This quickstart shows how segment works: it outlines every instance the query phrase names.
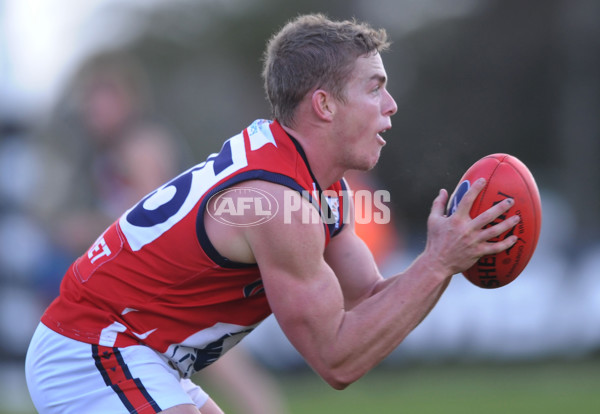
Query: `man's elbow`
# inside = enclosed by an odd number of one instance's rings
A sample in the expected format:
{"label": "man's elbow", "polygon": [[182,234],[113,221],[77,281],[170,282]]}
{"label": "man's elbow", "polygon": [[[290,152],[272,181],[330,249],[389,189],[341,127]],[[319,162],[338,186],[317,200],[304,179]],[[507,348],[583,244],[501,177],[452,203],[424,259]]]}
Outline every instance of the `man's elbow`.
{"label": "man's elbow", "polygon": [[335,378],[324,378],[326,377],[322,378],[326,381],[326,383],[334,389],[340,391],[346,389],[353,381],[342,380]]}
{"label": "man's elbow", "polygon": [[340,370],[330,370],[324,373],[321,373],[321,377],[325,380],[326,383],[336,390],[343,390],[356,381],[361,378],[365,374],[362,372],[351,372]]}

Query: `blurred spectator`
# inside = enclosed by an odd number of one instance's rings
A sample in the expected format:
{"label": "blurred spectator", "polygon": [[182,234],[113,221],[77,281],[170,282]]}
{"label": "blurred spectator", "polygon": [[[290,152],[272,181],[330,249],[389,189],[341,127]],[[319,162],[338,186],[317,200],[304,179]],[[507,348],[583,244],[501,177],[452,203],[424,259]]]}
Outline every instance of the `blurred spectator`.
{"label": "blurred spectator", "polygon": [[[151,117],[151,102],[143,70],[129,57],[117,55],[104,55],[93,59],[84,66],[75,78],[58,108],[52,123],[49,145],[59,150],[58,158],[62,158],[63,171],[49,179],[55,181],[48,186],[49,197],[53,200],[51,211],[46,212],[53,222],[53,230],[59,244],[74,256],[81,254],[108,225],[143,196],[173,176],[179,170],[180,146],[162,124]],[[59,196],[53,192],[58,189]]]}

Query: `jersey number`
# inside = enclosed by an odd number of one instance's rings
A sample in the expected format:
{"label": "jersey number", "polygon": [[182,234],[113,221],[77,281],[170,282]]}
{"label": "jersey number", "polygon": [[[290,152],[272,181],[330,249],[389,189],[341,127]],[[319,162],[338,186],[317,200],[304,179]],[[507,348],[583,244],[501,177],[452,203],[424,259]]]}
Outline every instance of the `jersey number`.
{"label": "jersey number", "polygon": [[124,214],[119,221],[120,226],[132,249],[136,251],[155,240],[168,230],[188,214],[207,191],[220,180],[247,166],[247,161],[243,137],[241,133],[226,141],[219,153],[209,156],[206,161],[188,170],[148,195]]}

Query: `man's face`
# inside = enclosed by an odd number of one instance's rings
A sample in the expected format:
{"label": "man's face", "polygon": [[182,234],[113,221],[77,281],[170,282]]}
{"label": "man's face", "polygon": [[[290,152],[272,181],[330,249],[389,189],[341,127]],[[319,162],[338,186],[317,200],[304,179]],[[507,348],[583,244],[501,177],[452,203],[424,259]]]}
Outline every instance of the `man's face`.
{"label": "man's face", "polygon": [[345,91],[345,102],[338,102],[336,117],[335,140],[339,139],[340,154],[347,165],[347,169],[370,170],[378,161],[381,149],[386,143],[380,134],[391,128],[391,116],[396,113],[397,107],[396,103],[386,88],[387,77],[381,57],[378,53],[371,55],[363,56],[358,58]]}

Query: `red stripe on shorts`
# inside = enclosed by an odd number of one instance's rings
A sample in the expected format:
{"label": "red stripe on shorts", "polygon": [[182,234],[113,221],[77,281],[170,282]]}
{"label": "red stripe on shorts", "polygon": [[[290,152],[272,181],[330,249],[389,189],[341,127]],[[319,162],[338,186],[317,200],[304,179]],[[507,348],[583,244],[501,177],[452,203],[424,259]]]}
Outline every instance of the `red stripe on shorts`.
{"label": "red stripe on shorts", "polygon": [[123,360],[122,356],[118,348],[107,347],[96,345],[92,345],[92,352],[96,367],[102,376],[106,385],[112,387],[130,414],[154,414],[163,411],[148,393],[139,378],[133,378],[129,369]]}

